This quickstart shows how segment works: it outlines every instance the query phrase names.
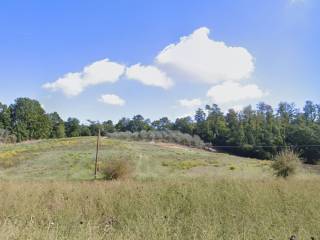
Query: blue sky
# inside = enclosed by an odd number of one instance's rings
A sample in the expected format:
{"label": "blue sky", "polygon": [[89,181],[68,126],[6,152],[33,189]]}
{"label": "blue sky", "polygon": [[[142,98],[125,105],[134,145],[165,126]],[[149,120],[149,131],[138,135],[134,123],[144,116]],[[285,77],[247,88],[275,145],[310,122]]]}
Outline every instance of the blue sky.
{"label": "blue sky", "polygon": [[0,2],[0,101],[8,104],[13,102],[15,98],[23,96],[38,99],[48,112],[57,111],[64,118],[71,116],[81,119],[104,120],[108,119],[117,120],[123,116],[129,117],[139,113],[151,119],[167,116],[173,118],[193,113],[195,108],[216,102],[224,109],[231,107],[239,107],[263,101],[275,106],[279,101],[294,101],[300,108],[307,99],[320,103],[319,87],[320,19],[320,2],[315,0],[280,0],[258,1],[254,0],[222,1],[168,1],[130,0],[104,1],[35,1],[25,1],[5,0]]}

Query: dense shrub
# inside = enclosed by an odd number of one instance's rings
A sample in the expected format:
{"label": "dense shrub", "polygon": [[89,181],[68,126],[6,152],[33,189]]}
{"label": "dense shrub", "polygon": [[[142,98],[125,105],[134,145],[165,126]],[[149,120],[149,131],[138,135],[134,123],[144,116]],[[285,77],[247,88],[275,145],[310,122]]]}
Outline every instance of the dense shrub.
{"label": "dense shrub", "polygon": [[133,172],[134,168],[132,163],[127,160],[120,159],[118,160],[112,160],[108,161],[104,167],[102,167],[101,171],[104,176],[105,179],[108,180],[113,180],[124,179],[130,177]]}
{"label": "dense shrub", "polygon": [[287,149],[278,154],[275,158],[273,163],[271,166],[273,169],[276,176],[286,178],[289,176],[294,175],[297,171],[299,167],[300,164],[300,160],[298,155],[293,150]]}
{"label": "dense shrub", "polygon": [[148,131],[142,130],[143,131],[133,133],[128,131],[126,132],[121,132],[107,133],[106,136],[112,138],[131,140],[154,141],[173,143],[176,143],[184,145],[197,147],[201,148],[205,145],[203,141],[201,140],[199,136],[195,135],[196,136],[192,136],[188,134],[182,133],[180,131],[166,130],[160,131],[156,130],[152,130]]}
{"label": "dense shrub", "polygon": [[9,131],[2,129],[0,129],[0,144],[11,143],[16,143],[17,139],[15,135],[11,134],[10,133]]}

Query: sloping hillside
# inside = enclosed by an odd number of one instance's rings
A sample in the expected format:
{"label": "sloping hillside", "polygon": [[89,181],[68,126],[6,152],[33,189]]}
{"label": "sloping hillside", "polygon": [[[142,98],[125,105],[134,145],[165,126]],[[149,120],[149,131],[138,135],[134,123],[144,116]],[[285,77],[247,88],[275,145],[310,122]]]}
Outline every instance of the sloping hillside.
{"label": "sloping hillside", "polygon": [[[133,175],[136,179],[188,177],[207,176],[223,176],[249,178],[252,177],[263,177],[270,176],[269,161],[264,161],[233,156],[228,154],[207,152],[202,150],[172,144],[144,142],[131,142],[127,141],[101,138],[101,143],[99,157],[99,165],[103,166],[110,160],[128,160],[132,162],[135,170]],[[28,142],[15,145],[4,145],[0,146],[0,179],[45,179],[68,180],[86,180],[93,179],[96,142],[95,137],[84,137],[82,138],[77,138],[54,140],[45,140],[32,142]]]}

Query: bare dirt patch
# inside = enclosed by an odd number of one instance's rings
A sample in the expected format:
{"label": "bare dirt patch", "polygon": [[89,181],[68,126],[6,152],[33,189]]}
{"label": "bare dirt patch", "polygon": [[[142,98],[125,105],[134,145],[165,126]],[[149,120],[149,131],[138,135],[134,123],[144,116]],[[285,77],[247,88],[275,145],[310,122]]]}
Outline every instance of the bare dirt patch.
{"label": "bare dirt patch", "polygon": [[182,150],[194,149],[194,148],[186,146],[175,144],[171,143],[157,142],[151,142],[149,143],[157,146],[169,148],[174,149],[184,149]]}

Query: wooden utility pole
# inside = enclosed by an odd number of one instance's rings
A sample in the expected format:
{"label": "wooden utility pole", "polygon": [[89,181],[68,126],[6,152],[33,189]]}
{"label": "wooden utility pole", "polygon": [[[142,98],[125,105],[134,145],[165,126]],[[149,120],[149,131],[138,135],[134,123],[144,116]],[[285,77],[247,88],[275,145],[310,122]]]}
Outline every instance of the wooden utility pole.
{"label": "wooden utility pole", "polygon": [[99,147],[100,143],[100,130],[99,128],[97,138],[96,151],[95,166],[94,178],[95,180],[97,176],[98,160]]}

